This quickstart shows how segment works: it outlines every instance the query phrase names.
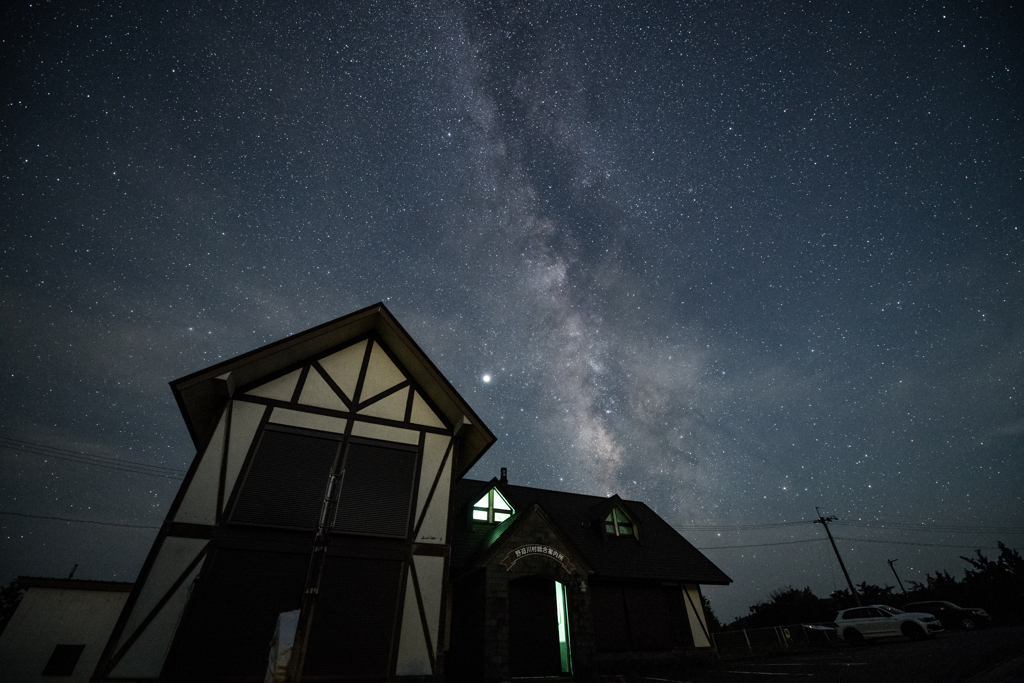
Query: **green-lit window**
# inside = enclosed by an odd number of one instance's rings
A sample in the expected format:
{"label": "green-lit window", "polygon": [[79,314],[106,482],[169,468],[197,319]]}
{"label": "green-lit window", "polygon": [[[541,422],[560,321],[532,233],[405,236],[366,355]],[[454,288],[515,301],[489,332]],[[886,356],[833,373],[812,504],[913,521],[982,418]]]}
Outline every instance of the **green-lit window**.
{"label": "green-lit window", "polygon": [[608,515],[605,519],[605,530],[607,534],[618,536],[631,536],[638,539],[638,534],[636,524],[628,517],[624,511],[616,506]]}
{"label": "green-lit window", "polygon": [[472,510],[472,518],[474,522],[487,523],[500,523],[508,519],[515,511],[496,489],[491,489],[488,493],[474,504]]}

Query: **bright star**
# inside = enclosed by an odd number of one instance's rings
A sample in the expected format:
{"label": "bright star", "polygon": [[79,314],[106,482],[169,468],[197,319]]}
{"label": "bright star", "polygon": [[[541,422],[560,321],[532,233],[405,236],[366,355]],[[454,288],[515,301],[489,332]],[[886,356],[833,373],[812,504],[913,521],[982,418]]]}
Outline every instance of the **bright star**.
{"label": "bright star", "polygon": [[482,379],[484,383],[489,383],[491,380],[491,376],[488,374],[484,374],[486,375],[483,375]]}

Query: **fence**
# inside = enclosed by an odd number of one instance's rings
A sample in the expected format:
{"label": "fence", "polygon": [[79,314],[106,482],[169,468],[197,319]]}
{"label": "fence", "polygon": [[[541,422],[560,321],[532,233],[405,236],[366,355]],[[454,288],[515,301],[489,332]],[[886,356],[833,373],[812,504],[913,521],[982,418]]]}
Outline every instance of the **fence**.
{"label": "fence", "polygon": [[737,631],[729,631],[711,634],[720,658],[725,659],[796,650],[806,650],[832,646],[841,642],[833,625],[813,624],[796,624],[792,625]]}

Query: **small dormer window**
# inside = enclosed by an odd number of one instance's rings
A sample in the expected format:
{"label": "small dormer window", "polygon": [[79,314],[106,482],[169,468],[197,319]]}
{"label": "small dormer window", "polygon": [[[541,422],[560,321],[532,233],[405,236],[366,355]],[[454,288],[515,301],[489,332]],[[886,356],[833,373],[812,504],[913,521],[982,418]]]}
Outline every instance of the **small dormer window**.
{"label": "small dormer window", "polygon": [[496,488],[492,488],[487,494],[480,499],[473,505],[472,512],[472,518],[474,522],[491,524],[500,523],[508,519],[515,511],[503,497]]}
{"label": "small dormer window", "polygon": [[605,532],[610,535],[625,537],[631,537],[638,538],[637,524],[619,507],[615,507],[606,517],[604,522],[605,526]]}

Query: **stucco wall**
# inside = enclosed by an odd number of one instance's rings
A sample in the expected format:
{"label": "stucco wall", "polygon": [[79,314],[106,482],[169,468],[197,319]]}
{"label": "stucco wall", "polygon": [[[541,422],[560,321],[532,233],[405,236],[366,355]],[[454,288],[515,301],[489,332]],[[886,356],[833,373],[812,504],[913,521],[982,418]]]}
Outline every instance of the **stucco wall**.
{"label": "stucco wall", "polygon": [[[30,587],[0,638],[0,680],[4,683],[28,683],[32,681],[52,681],[87,682],[92,674],[101,653],[129,594],[125,591],[107,591]],[[85,644],[84,649],[70,677],[41,676],[56,644]]]}

